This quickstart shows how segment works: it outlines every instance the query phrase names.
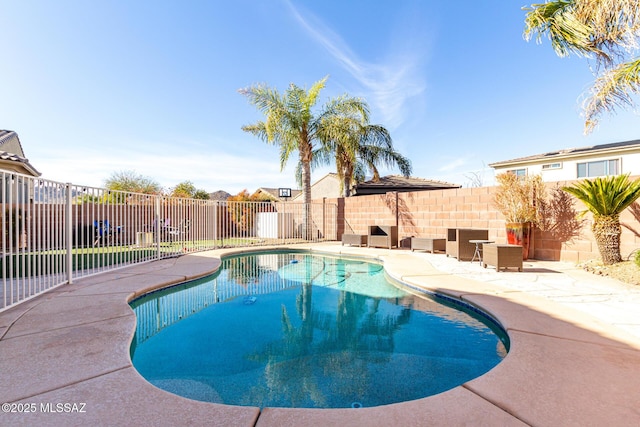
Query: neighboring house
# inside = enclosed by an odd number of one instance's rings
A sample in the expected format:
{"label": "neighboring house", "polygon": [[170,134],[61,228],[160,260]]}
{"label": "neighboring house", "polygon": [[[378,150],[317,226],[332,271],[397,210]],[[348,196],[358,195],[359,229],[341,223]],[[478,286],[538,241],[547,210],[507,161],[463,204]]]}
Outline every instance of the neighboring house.
{"label": "neighboring house", "polygon": [[20,141],[16,132],[8,130],[0,130],[0,169],[38,177],[42,174],[34,168],[29,162],[25,156]]}
{"label": "neighboring house", "polygon": [[510,172],[520,175],[532,175],[541,174],[544,181],[550,182],[557,181],[563,181],[602,176],[624,174],[628,173],[634,176],[640,175],[640,140],[633,140],[624,142],[605,144],[587,147],[567,149],[488,164],[495,169],[496,174]]}
{"label": "neighboring house", "polygon": [[[19,203],[25,203],[33,200],[34,196],[34,187],[29,181],[19,176],[15,180],[13,172],[35,177],[39,177],[42,174],[33,167],[25,156],[20,141],[16,132],[7,130],[0,130],[0,171],[9,171],[9,173],[2,174],[4,181],[0,187],[0,201],[4,202]],[[7,200],[9,194],[13,195],[11,199]]]}
{"label": "neighboring house", "polygon": [[[338,198],[343,196],[340,190],[340,179],[336,173],[328,173],[311,185],[311,200],[320,200],[324,198]],[[304,196],[302,191],[298,191],[297,195],[291,199],[293,201],[302,202]]]}
{"label": "neighboring house", "polygon": [[[384,194],[388,192],[402,192],[419,191],[443,189],[460,188],[461,185],[432,180],[417,178],[406,178],[402,176],[391,175],[379,178],[381,179],[376,182],[372,180],[357,185],[354,190],[353,195]],[[311,185],[311,201],[317,201],[325,198],[330,199],[334,199],[342,197],[342,193],[340,189],[341,181],[336,173],[328,173]],[[303,192],[299,190],[291,190],[292,196],[290,199],[286,199],[278,198],[278,189],[260,188],[256,191],[270,195],[275,200],[284,201],[284,200],[301,203],[303,200]]]}
{"label": "neighboring house", "polygon": [[262,195],[266,196],[272,200],[277,201],[289,201],[295,198],[295,197],[302,192],[299,190],[287,189],[285,190],[290,190],[290,197],[280,197],[280,188],[271,188],[259,187],[254,194]]}
{"label": "neighboring house", "polygon": [[371,180],[356,185],[354,192],[356,196],[376,194],[384,194],[388,192],[404,192],[425,191],[457,188],[461,188],[461,185],[438,181],[412,177],[406,177],[399,175],[391,175],[380,178],[378,181]]}

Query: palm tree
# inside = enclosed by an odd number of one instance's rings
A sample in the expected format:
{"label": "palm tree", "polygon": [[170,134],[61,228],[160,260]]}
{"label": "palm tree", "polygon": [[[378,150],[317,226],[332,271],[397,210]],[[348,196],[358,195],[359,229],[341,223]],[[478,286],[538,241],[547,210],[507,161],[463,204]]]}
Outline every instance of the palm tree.
{"label": "palm tree", "polygon": [[394,149],[391,136],[384,127],[377,125],[360,126],[356,133],[348,140],[343,143],[338,143],[336,147],[336,162],[337,172],[342,181],[343,190],[345,197],[349,197],[353,185],[364,181],[366,171],[372,172],[374,181],[380,180],[378,166],[382,164],[388,167],[397,166],[405,177],[410,176],[412,169],[410,160],[402,155]]}
{"label": "palm tree", "polygon": [[368,121],[368,108],[363,100],[345,95],[328,101],[317,114],[312,111],[318,101],[319,93],[325,86],[327,76],[312,85],[308,92],[292,83],[283,95],[265,85],[257,85],[240,90],[240,93],[248,97],[250,102],[265,115],[265,120],[241,127],[245,131],[253,134],[270,144],[279,145],[281,169],[283,169],[292,153],[298,150],[302,185],[304,209],[304,237],[310,240],[312,235],[310,202],[311,198],[311,167],[314,151],[327,141],[327,135],[335,135],[340,129],[331,129],[337,121],[332,118],[344,116],[359,116],[363,122]]}
{"label": "palm tree", "polygon": [[571,53],[587,57],[595,57],[598,63],[596,70],[601,71],[584,103],[585,119],[585,132],[590,133],[598,123],[598,117],[604,112],[613,112],[616,107],[633,106],[632,94],[640,93],[640,58],[631,56],[637,50],[640,31],[640,0],[554,0],[541,4],[534,4],[527,8],[524,36],[528,41],[534,36],[539,43],[543,34],[547,34],[556,53],[563,58]]}
{"label": "palm tree", "polygon": [[360,116],[345,114],[324,119],[332,122],[324,127],[320,137],[325,141],[319,149],[315,151],[312,167],[322,164],[328,164],[335,160],[337,172],[341,183],[341,190],[344,196],[349,197],[353,185],[364,181],[367,172],[372,172],[374,180],[379,180],[378,166],[397,167],[406,178],[411,174],[411,162],[394,149],[392,139],[387,129],[380,125],[371,125]]}
{"label": "palm tree", "polygon": [[393,141],[387,129],[379,125],[370,125],[349,117],[338,118],[343,122],[334,127],[341,130],[337,135],[327,135],[329,141],[323,146],[324,152],[318,156],[319,161],[327,163],[334,159],[336,163],[336,170],[341,183],[341,189],[345,197],[350,197],[353,185],[363,181],[367,172],[372,173],[374,181],[381,179],[377,166],[382,165],[389,167],[397,166],[405,177],[411,175],[411,161],[402,155],[393,148]]}
{"label": "palm tree", "polygon": [[632,204],[640,195],[640,178],[630,182],[628,173],[625,175],[611,176],[590,180],[586,179],[575,183],[571,186],[563,187],[563,190],[573,195],[585,204],[587,208],[593,215],[593,223],[592,228],[603,263],[607,265],[621,262],[620,243],[621,228],[619,218],[620,213]]}

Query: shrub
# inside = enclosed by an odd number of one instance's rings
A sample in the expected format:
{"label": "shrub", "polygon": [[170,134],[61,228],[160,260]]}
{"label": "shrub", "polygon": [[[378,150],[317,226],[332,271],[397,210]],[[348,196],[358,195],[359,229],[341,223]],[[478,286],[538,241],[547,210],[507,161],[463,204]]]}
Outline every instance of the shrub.
{"label": "shrub", "polygon": [[507,172],[495,176],[498,186],[494,195],[494,204],[503,215],[507,223],[524,223],[529,222],[542,228],[542,212],[546,195],[546,189],[543,181],[541,175],[522,176],[518,176],[512,173]]}

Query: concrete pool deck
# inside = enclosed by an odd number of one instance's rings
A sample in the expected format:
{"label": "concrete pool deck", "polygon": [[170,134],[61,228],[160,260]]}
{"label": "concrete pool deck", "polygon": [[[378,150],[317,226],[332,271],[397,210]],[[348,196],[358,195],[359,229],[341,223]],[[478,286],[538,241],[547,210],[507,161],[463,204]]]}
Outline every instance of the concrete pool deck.
{"label": "concrete pool deck", "polygon": [[362,409],[301,409],[240,407],[192,401],[167,393],[146,382],[132,366],[128,349],[135,329],[135,316],[126,302],[147,291],[211,273],[219,266],[218,256],[239,250],[218,250],[148,263],[81,279],[0,313],[0,403],[9,402],[10,413],[0,412],[0,425],[103,425],[338,426],[439,425],[633,426],[640,425],[640,288],[590,274],[569,263],[525,261],[524,272],[497,272],[466,262],[459,262],[444,255],[395,250],[349,247],[333,243],[290,246],[297,249],[371,257],[382,260],[389,275],[412,285],[452,296],[484,309],[500,321],[511,338],[511,349],[505,360],[486,374],[439,395],[403,403]]}

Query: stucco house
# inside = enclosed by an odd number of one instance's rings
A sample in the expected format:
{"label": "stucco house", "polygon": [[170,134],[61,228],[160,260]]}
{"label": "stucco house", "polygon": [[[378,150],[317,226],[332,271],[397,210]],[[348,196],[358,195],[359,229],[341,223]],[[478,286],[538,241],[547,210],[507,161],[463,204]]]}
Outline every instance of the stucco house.
{"label": "stucco house", "polygon": [[[340,186],[340,179],[336,173],[327,173],[327,174],[311,184],[311,200],[319,200],[325,198],[337,198],[341,197]],[[296,195],[291,198],[292,201],[299,202],[303,202],[303,191],[298,191]]]}
{"label": "stucco house", "polygon": [[[6,203],[25,203],[33,200],[34,194],[34,189],[30,181],[19,176],[14,175],[14,172],[35,177],[41,176],[40,172],[36,170],[34,166],[30,164],[28,160],[25,156],[20,141],[16,132],[8,130],[0,130],[0,169],[3,183],[0,187],[0,200]],[[12,198],[8,199],[8,194],[12,194]]]}
{"label": "stucco house", "polygon": [[27,175],[38,177],[42,174],[36,170],[34,166],[30,164],[24,153],[18,136],[16,132],[8,130],[0,130],[0,169],[16,172]]}
{"label": "stucco house", "polygon": [[622,142],[567,149],[540,154],[509,160],[497,162],[489,164],[497,174],[505,172],[511,172],[517,175],[533,175],[540,174],[544,181],[550,182],[557,181],[565,181],[602,176],[624,174],[628,173],[634,176],[640,175],[640,139]]}

